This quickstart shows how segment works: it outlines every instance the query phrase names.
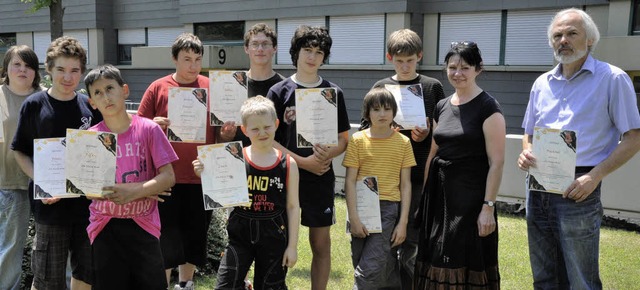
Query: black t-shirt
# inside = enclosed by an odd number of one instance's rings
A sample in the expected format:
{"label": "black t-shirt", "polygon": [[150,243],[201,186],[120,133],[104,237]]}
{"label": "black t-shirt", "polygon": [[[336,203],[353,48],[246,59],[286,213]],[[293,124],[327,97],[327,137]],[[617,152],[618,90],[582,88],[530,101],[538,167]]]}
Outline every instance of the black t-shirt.
{"label": "black t-shirt", "polygon": [[487,160],[486,147],[483,128],[484,121],[496,112],[501,113],[501,108],[497,101],[484,91],[465,104],[459,105],[451,105],[451,96],[443,100],[438,103],[433,119],[439,124],[434,132],[434,139],[438,147],[437,155],[446,160],[456,161],[457,160]]}
{"label": "black t-shirt", "polygon": [[[306,157],[313,154],[312,148],[297,148],[296,118],[302,118],[306,116],[300,116],[295,113],[295,89],[305,89],[305,87],[301,86],[294,82],[290,77],[283,81],[271,87],[268,94],[268,98],[274,102],[278,118],[280,122],[279,126],[276,132],[275,140],[290,151],[302,157]],[[333,83],[323,79],[321,83],[317,88],[326,88],[333,87],[337,90],[338,130],[336,134],[350,130],[350,125],[345,104],[343,90]],[[320,177],[303,169],[299,168],[301,186],[304,186],[304,180],[313,180],[330,183],[332,187],[335,179],[333,168],[332,168]],[[286,110],[287,116],[284,115]]]}
{"label": "black t-shirt", "polygon": [[[281,75],[277,73],[269,79],[259,81],[248,78],[248,98],[254,97],[260,95],[266,97],[270,88],[275,84],[283,80],[285,78]],[[251,143],[250,139],[244,135],[242,131],[238,128],[234,137],[233,141],[242,141],[243,147],[248,147]]]}
{"label": "black t-shirt", "polygon": [[[441,100],[445,98],[442,84],[436,79],[422,75],[418,75],[415,79],[407,81],[399,81],[395,80],[390,77],[377,81],[373,87],[383,87],[388,84],[391,85],[406,85],[421,84],[422,86],[424,106],[426,115],[430,119],[429,126],[432,128],[435,105]],[[417,165],[411,168],[411,179],[413,184],[418,184],[422,185],[424,178],[424,174],[425,164],[430,150],[431,144],[432,130],[429,134],[422,142],[415,142],[411,137],[411,130],[402,130],[401,133],[410,139]],[[362,119],[361,122],[361,128],[368,128],[369,124],[366,120]]]}
{"label": "black t-shirt", "polygon": [[[87,96],[80,94],[70,101],[59,101],[50,96],[45,90],[34,94],[27,98],[21,107],[17,130],[11,148],[28,156],[33,160],[33,139],[62,137],[66,136],[66,128],[86,130],[103,120],[99,111],[91,109]],[[45,205],[39,200],[33,200],[33,180],[29,185],[29,195],[34,216],[38,223],[55,225],[75,223],[88,223],[89,212],[88,207],[91,201],[83,197],[62,199],[55,204]]]}

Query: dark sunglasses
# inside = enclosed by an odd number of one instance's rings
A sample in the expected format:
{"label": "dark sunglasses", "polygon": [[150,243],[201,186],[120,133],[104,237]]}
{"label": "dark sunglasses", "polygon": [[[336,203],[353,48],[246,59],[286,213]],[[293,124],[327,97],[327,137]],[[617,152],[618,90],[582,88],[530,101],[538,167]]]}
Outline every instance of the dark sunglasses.
{"label": "dark sunglasses", "polygon": [[475,42],[471,41],[465,41],[457,42],[459,41],[455,41],[451,43],[451,48],[453,48],[457,46],[473,47],[477,47],[477,44]]}

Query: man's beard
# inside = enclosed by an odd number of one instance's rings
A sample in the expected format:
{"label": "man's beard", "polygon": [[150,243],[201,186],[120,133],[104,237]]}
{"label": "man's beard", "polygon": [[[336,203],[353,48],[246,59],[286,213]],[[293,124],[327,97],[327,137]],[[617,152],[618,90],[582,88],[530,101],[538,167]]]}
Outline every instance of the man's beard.
{"label": "man's beard", "polygon": [[573,54],[569,55],[563,55],[559,53],[560,48],[556,50],[554,50],[554,56],[556,60],[557,61],[562,64],[569,64],[574,62],[582,58],[588,53],[588,49],[582,50],[573,49]]}

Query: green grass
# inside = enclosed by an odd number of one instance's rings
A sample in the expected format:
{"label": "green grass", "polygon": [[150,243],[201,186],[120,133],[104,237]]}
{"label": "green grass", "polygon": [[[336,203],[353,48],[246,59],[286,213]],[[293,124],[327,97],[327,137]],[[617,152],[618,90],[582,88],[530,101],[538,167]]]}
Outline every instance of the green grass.
{"label": "green grass", "polygon": [[[603,228],[601,232],[600,247],[600,262],[601,276],[605,289],[638,289],[640,282],[640,234],[632,232],[607,228]],[[499,265],[502,279],[501,284],[502,289],[532,289],[532,281],[527,243],[526,224],[523,217],[504,214],[499,214]],[[351,262],[349,237],[345,232],[345,226],[346,204],[344,198],[336,198],[336,205],[338,223],[331,228],[332,242],[332,270],[329,282],[328,289],[351,289],[353,281],[353,270]],[[308,228],[301,226],[298,248],[298,262],[294,268],[290,269],[287,279],[288,288],[294,290],[303,289],[310,289],[310,279],[309,275],[311,259],[311,253],[308,241]],[[215,284],[215,277],[196,280],[197,290],[213,289]]]}

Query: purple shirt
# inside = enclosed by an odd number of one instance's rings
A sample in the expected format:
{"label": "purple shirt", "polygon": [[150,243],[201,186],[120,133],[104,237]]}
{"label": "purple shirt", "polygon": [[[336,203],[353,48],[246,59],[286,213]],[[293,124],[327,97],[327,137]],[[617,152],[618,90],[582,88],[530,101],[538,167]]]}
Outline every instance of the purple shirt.
{"label": "purple shirt", "polygon": [[604,62],[594,59],[590,54],[581,69],[568,80],[563,76],[560,69],[561,63],[552,70],[541,75],[535,82],[531,90],[529,101],[522,125],[526,134],[533,135],[534,127],[543,127],[577,131],[577,166],[596,166],[608,157],[616,147],[622,134],[632,129],[640,128],[640,118],[635,94],[631,80],[627,74],[619,68]]}
{"label": "purple shirt", "polygon": [[[116,183],[124,183],[143,182],[154,178],[157,174],[157,169],[178,159],[167,138],[159,126],[151,120],[132,114],[132,119],[129,129],[117,136],[117,148],[116,155],[117,159],[116,178]],[[120,206],[108,200],[93,200],[89,208],[90,214],[90,224],[87,229],[91,244],[111,218],[132,218],[140,227],[159,239],[161,226],[157,204],[157,200],[149,198],[142,198]],[[102,121],[89,130],[110,132],[109,128]]]}

